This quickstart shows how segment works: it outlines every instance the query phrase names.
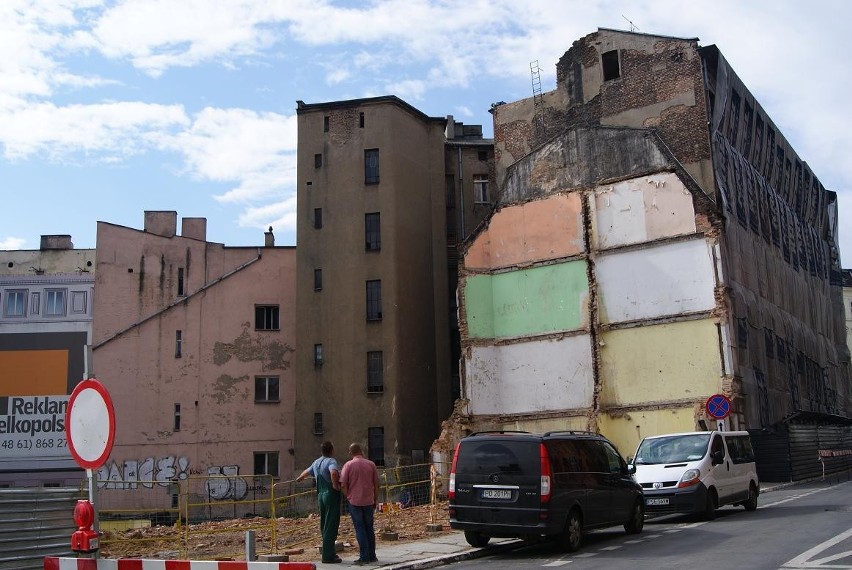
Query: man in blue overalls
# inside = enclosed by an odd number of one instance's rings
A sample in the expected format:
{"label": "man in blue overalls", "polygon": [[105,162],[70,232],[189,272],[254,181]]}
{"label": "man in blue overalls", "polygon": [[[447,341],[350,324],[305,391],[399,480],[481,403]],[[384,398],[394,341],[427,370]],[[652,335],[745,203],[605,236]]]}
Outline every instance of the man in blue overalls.
{"label": "man in blue overalls", "polygon": [[300,482],[310,475],[316,479],[320,517],[320,527],[322,538],[322,563],[341,563],[341,559],[336,553],[335,546],[339,528],[341,499],[339,478],[340,472],[337,461],[332,457],[334,447],[330,441],[324,441],[321,446],[322,455],[298,476],[296,480]]}

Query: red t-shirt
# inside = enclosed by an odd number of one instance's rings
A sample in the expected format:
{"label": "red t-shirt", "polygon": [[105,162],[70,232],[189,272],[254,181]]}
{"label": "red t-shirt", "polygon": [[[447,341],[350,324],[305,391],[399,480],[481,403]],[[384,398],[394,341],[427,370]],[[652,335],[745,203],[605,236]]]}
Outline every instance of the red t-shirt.
{"label": "red t-shirt", "polygon": [[355,456],[343,466],[340,478],[341,485],[345,485],[348,492],[347,499],[353,506],[371,506],[376,504],[375,488],[378,482],[378,475],[375,463],[361,456]]}

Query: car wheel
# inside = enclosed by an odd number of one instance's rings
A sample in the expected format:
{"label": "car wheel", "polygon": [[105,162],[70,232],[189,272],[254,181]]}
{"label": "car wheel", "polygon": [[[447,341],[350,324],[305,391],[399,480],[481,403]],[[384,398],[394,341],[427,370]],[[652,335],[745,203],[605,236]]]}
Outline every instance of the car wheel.
{"label": "car wheel", "polygon": [[754,483],[751,483],[749,489],[749,496],[747,500],[743,503],[746,511],[754,511],[757,509],[758,497],[758,491]]}
{"label": "car wheel", "polygon": [[716,519],[717,497],[715,489],[710,488],[708,491],[706,497],[706,501],[704,510],[702,514],[703,515],[703,519],[708,521]]}
{"label": "car wheel", "polygon": [[490,536],[478,531],[467,530],[464,532],[465,538],[469,545],[479,548],[486,546],[490,540]]}
{"label": "car wheel", "polygon": [[625,531],[629,534],[638,534],[643,530],[644,524],[644,504],[641,499],[636,501],[633,508],[629,519],[624,525]]}
{"label": "car wheel", "polygon": [[568,515],[565,527],[559,538],[560,544],[565,551],[570,552],[574,552],[578,550],[582,540],[582,521],[580,513],[577,509],[572,509]]}

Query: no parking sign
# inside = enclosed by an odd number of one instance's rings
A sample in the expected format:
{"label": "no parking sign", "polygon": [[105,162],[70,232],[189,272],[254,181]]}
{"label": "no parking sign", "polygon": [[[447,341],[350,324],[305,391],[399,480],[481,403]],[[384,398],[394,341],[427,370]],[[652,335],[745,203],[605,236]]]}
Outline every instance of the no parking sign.
{"label": "no parking sign", "polygon": [[730,414],[732,407],[732,402],[728,397],[722,394],[714,394],[706,401],[705,408],[708,415],[712,418],[718,420],[724,420]]}

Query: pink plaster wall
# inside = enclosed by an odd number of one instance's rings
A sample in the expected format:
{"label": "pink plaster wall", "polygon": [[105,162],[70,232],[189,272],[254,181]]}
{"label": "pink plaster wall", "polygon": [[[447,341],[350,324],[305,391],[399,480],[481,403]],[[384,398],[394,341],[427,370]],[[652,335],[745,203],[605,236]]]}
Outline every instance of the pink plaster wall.
{"label": "pink plaster wall", "polygon": [[584,251],[582,229],[580,196],[576,193],[554,195],[544,199],[505,207],[494,213],[486,229],[477,236],[465,254],[465,266],[469,269],[492,269],[577,255]]}
{"label": "pink plaster wall", "polygon": [[[125,475],[125,461],[172,458],[188,473],[207,473],[209,469],[237,465],[240,475],[253,473],[253,452],[279,452],[279,473],[288,477],[294,468],[288,449],[293,447],[295,386],[295,247],[233,247],[179,237],[166,238],[145,232],[99,222],[96,250],[105,256],[97,267],[93,326],[95,375],[106,385],[114,402],[117,420],[115,446],[106,468]],[[255,304],[279,305],[280,331],[255,330]],[[279,376],[279,402],[255,403],[255,376]],[[185,268],[185,296],[178,296],[176,272],[179,267]],[[181,430],[174,431],[175,403],[181,406]],[[182,333],[181,358],[175,356],[176,330]]]}

